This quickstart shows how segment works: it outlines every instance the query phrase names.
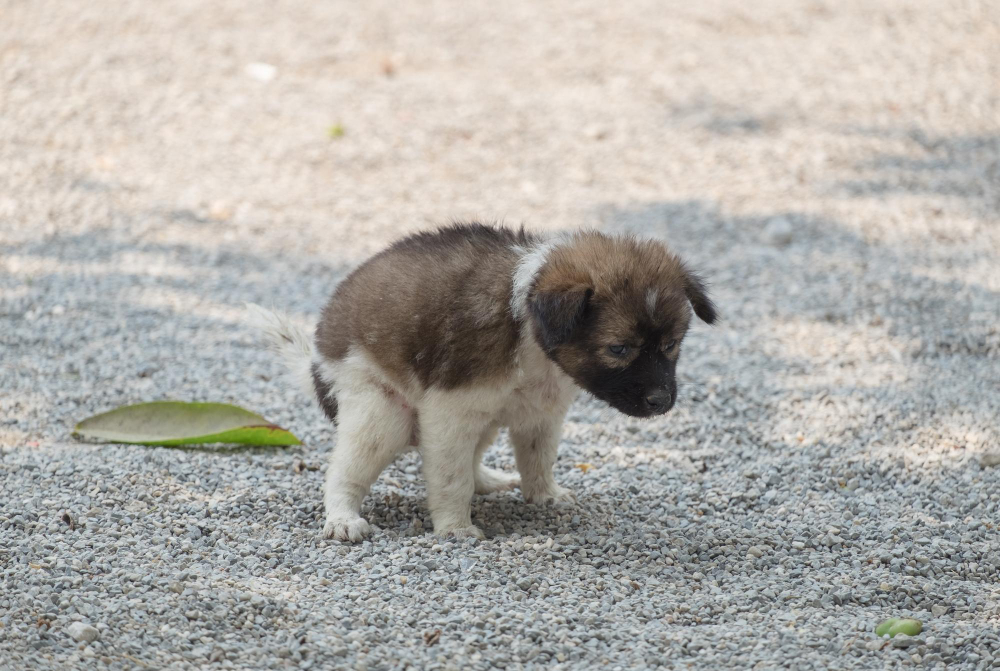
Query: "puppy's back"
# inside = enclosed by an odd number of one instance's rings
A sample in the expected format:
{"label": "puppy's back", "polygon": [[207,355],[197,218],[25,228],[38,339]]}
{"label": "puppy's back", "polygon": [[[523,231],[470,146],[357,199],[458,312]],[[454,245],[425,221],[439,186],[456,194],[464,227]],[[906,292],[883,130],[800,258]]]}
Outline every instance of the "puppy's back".
{"label": "puppy's back", "polygon": [[520,328],[510,311],[513,272],[524,249],[538,242],[525,232],[474,224],[461,224],[405,238],[365,262],[340,284],[321,315],[316,334],[317,350],[323,358],[337,362],[355,350],[363,351],[391,376],[405,385],[415,376],[423,387],[453,388],[472,382],[504,375],[510,370],[520,335]]}

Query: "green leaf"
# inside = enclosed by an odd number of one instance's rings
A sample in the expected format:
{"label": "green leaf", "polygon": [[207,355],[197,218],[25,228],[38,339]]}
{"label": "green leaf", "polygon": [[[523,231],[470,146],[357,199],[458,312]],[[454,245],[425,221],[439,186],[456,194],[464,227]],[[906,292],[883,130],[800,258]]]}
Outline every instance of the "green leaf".
{"label": "green leaf", "polygon": [[159,401],[126,406],[85,419],[76,426],[73,433],[74,437],[91,441],[148,445],[173,446],[212,443],[227,443],[262,446],[284,446],[301,444],[298,438],[288,431],[269,422],[261,416],[234,405],[215,403],[194,403],[175,401]]}

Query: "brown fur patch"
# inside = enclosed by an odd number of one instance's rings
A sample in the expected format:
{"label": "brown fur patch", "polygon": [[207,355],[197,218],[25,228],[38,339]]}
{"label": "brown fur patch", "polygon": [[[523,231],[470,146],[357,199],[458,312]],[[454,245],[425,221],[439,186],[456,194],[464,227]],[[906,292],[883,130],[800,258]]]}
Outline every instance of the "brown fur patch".
{"label": "brown fur patch", "polygon": [[325,358],[341,360],[352,345],[363,349],[396,380],[405,385],[414,374],[424,387],[454,388],[468,382],[502,376],[511,370],[520,330],[509,312],[513,272],[519,258],[516,246],[527,246],[536,241],[524,232],[473,224],[452,226],[436,232],[418,234],[402,240],[364,263],[343,281],[324,310],[317,329],[317,348]]}

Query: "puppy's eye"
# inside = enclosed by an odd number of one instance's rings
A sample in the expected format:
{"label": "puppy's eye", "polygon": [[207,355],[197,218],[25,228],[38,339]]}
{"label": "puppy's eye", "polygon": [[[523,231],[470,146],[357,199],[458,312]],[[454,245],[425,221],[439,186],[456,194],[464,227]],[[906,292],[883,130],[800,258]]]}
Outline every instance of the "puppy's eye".
{"label": "puppy's eye", "polygon": [[613,354],[617,356],[623,356],[628,352],[629,348],[627,345],[609,345],[608,350]]}
{"label": "puppy's eye", "polygon": [[677,340],[672,340],[665,344],[665,345],[663,349],[665,351],[670,351],[674,349],[674,348],[677,344]]}

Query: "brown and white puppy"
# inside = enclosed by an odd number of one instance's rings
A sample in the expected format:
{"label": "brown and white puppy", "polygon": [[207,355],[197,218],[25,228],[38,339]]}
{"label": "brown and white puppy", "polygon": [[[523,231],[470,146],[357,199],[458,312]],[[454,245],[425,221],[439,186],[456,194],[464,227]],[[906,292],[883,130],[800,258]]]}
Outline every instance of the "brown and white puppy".
{"label": "brown and white puppy", "polygon": [[[357,541],[370,534],[370,525],[359,515],[362,500],[379,474],[403,451],[414,446],[421,452],[435,532],[442,535],[484,537],[470,517],[472,494],[520,487],[527,502],[571,500],[571,493],[554,482],[552,470],[565,414],[580,388],[630,416],[649,417],[670,411],[678,395],[674,369],[693,314],[712,324],[717,314],[701,280],[660,242],[584,231],[547,242],[521,231],[470,224],[417,234],[397,242],[353,271],[338,287],[324,309],[313,340],[276,313],[248,306],[305,386],[312,387],[328,417],[337,423],[338,439],[330,458],[325,481],[326,537]],[[501,427],[508,427],[519,476],[484,467],[480,460]]]}

